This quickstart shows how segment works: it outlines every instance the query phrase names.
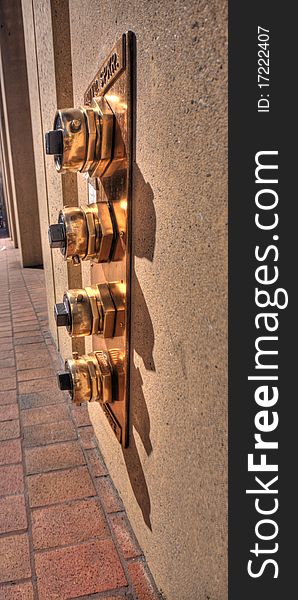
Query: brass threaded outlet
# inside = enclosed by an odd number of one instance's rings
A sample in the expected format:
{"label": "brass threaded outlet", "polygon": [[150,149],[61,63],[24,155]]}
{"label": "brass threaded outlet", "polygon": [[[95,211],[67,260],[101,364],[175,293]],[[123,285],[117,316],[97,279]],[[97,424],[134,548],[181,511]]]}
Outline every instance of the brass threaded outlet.
{"label": "brass threaded outlet", "polygon": [[115,115],[104,97],[92,99],[91,106],[80,106],[76,108],[67,108],[58,110],[55,115],[53,129],[46,133],[45,139],[46,145],[46,153],[54,155],[56,169],[59,173],[72,172],[88,172],[90,176],[102,176],[112,160]]}
{"label": "brass threaded outlet", "polygon": [[[59,212],[58,225],[51,225],[49,231],[49,238],[51,247],[60,247],[61,252],[65,260],[72,260],[76,265],[82,260],[93,260],[97,262],[107,262],[111,259],[111,255],[113,246],[113,240],[117,237],[114,229],[109,207],[107,203],[104,202],[76,207],[65,207]],[[56,231],[59,225],[59,232]]]}
{"label": "brass threaded outlet", "polygon": [[124,373],[123,358],[119,350],[113,350],[108,352],[100,351],[95,351],[89,354],[80,356],[66,360],[65,365],[65,374],[70,374],[71,378],[70,394],[74,403],[79,405],[83,402],[99,402],[105,404],[109,404],[123,399],[124,395]]}
{"label": "brass threaded outlet", "polygon": [[63,299],[63,303],[55,305],[55,313],[57,326],[66,326],[68,333],[74,337],[102,334],[104,338],[108,338],[120,336],[124,335],[125,325],[125,285],[120,282],[112,282],[108,284],[98,284],[88,287],[80,289],[72,289],[65,291]]}

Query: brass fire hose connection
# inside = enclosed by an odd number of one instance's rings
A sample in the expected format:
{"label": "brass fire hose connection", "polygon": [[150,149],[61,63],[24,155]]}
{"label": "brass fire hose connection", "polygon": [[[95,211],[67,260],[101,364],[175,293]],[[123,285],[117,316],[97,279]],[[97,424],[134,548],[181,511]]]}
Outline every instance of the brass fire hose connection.
{"label": "brass fire hose connection", "polygon": [[50,225],[49,230],[49,241],[51,248],[59,248],[65,260],[70,259],[76,264],[83,260],[92,260],[98,262],[107,262],[113,259],[113,254],[117,238],[113,225],[111,213],[107,203],[103,202],[87,205],[83,205],[79,207],[65,207],[60,212],[57,224]]}
{"label": "brass fire hose connection", "polygon": [[109,352],[95,351],[87,355],[78,356],[75,352],[73,358],[65,361],[65,370],[58,373],[58,385],[61,390],[67,390],[70,394],[71,398],[74,403],[79,405],[83,402],[92,402],[96,401],[106,405],[124,399],[125,379],[123,357],[119,350],[110,350]]}
{"label": "brass fire hose connection", "polygon": [[46,153],[54,156],[56,170],[61,173],[70,172],[86,172],[93,177],[99,177],[103,175],[112,159],[115,119],[114,114],[105,98],[99,97],[92,100],[91,106],[81,106],[77,108],[62,109],[57,111],[54,120],[53,130],[46,133],[45,137]]}
{"label": "brass fire hose connection", "polygon": [[117,337],[123,335],[125,326],[125,285],[120,282],[112,282],[108,284],[99,284],[81,289],[74,289],[68,290],[64,293],[63,302],[55,304],[54,313],[57,325],[59,327],[65,326],[69,334],[74,337],[79,337],[100,334],[105,338]]}

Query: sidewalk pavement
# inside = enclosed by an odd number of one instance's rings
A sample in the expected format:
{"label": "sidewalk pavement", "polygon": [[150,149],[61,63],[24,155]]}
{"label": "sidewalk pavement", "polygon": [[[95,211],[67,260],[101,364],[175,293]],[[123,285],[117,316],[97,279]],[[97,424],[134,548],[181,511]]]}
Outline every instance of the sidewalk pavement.
{"label": "sidewalk pavement", "polygon": [[122,503],[113,484],[98,448],[86,406],[72,407],[67,394],[58,390],[55,372],[62,364],[47,327],[46,295],[43,270],[37,269],[21,269],[18,251],[13,248],[11,241],[0,236],[0,271],[1,293],[0,316],[0,600],[59,600],[81,598],[108,600],[159,600],[160,597],[128,520]]}

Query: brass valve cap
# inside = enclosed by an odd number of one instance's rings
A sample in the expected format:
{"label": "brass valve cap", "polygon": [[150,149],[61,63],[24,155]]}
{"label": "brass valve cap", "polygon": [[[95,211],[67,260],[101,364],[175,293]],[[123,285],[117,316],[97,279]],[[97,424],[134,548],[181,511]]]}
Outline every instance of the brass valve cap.
{"label": "brass valve cap", "polygon": [[123,400],[124,393],[123,376],[124,378],[123,358],[117,350],[108,352],[98,351],[85,355],[66,360],[65,365],[65,371],[58,373],[58,384],[60,388],[69,392],[74,403],[79,404],[83,402],[99,401],[104,404],[112,403],[119,400]]}
{"label": "brass valve cap", "polygon": [[87,121],[84,109],[81,107],[76,109],[74,108],[65,109],[57,111],[55,116],[53,130],[48,132],[45,137],[46,143],[46,154],[54,154],[55,165],[58,172],[73,171],[82,171],[87,157],[87,144],[88,138]]}
{"label": "brass valve cap", "polygon": [[54,156],[56,170],[61,173],[70,172],[87,172],[92,176],[102,176],[112,159],[114,128],[114,114],[106,100],[103,98],[93,99],[91,106],[83,106],[58,110],[55,116],[53,130],[47,132],[45,136],[45,143],[46,153]]}
{"label": "brass valve cap", "polygon": [[[69,359],[65,363],[65,372],[70,373],[71,379],[71,384],[69,392],[74,403],[79,404],[83,402],[88,402],[92,400],[92,388],[90,372],[88,367],[88,363],[85,356],[81,356],[81,357]],[[61,372],[59,375],[61,376]]]}
{"label": "brass valve cap", "polygon": [[111,214],[107,203],[103,202],[96,204],[84,205],[80,207],[65,207],[60,212],[57,224],[50,225],[49,230],[49,243],[52,248],[59,248],[65,260],[70,259],[77,264],[82,260],[93,260],[99,262],[108,262],[111,258],[116,234],[114,230]]}
{"label": "brass valve cap", "polygon": [[66,326],[68,332],[71,336],[76,337],[100,334],[107,338],[122,336],[125,328],[125,286],[120,282],[112,282],[108,284],[99,284],[81,289],[74,289],[68,290],[64,293],[63,302],[55,304],[54,313],[57,326]]}
{"label": "brass valve cap", "polygon": [[[92,334],[92,313],[88,296],[85,289],[71,289],[73,290],[66,291],[63,298],[63,303],[68,314],[68,321],[66,325],[69,334],[76,337],[86,336]],[[59,322],[57,320],[57,326],[59,326]]]}
{"label": "brass valve cap", "polygon": [[83,259],[87,253],[88,231],[85,214],[81,207],[66,207],[59,213],[59,222],[64,223],[66,236],[66,241],[64,255],[64,259],[78,257],[78,259]]}

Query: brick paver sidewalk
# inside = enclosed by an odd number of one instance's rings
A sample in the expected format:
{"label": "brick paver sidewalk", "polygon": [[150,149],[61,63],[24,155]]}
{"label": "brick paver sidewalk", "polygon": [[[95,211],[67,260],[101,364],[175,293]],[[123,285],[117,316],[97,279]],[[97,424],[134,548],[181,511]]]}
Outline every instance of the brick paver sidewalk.
{"label": "brick paver sidewalk", "polygon": [[156,600],[160,598],[128,521],[121,501],[113,485],[98,449],[86,407],[71,407],[67,396],[58,390],[54,371],[62,365],[47,328],[46,298],[43,271],[36,269],[21,269],[18,254],[8,239],[0,239],[0,271],[1,293],[0,318],[0,600],[27,600],[31,599],[56,600],[83,598]]}

